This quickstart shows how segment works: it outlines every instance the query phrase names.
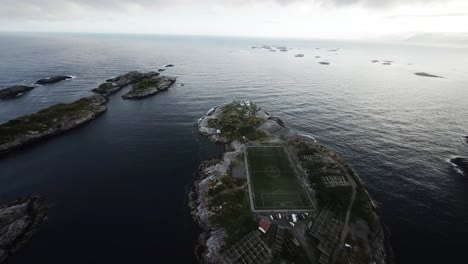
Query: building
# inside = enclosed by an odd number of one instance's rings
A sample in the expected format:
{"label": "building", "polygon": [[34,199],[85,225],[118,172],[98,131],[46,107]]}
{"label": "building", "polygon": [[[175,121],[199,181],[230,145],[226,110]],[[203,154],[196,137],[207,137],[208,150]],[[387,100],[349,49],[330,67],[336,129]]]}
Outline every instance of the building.
{"label": "building", "polygon": [[271,225],[271,224],[268,220],[264,219],[262,219],[259,223],[259,230],[264,233],[267,233]]}

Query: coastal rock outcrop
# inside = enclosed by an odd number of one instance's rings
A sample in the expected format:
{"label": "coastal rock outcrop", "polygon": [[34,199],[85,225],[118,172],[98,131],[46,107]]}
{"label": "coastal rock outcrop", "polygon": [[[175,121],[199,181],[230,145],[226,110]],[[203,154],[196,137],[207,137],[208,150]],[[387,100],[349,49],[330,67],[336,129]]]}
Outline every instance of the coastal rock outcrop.
{"label": "coastal rock outcrop", "polygon": [[165,91],[169,89],[176,81],[176,77],[161,76],[163,77],[156,77],[144,80],[133,85],[133,88],[127,93],[122,96],[123,99],[139,99],[147,97],[156,94],[160,91]]}
{"label": "coastal rock outcrop", "polygon": [[70,76],[52,76],[54,77],[44,78],[46,79],[41,79],[36,82],[36,84],[43,85],[47,85],[56,83],[65,80],[73,78]]}
{"label": "coastal rock outcrop", "polygon": [[456,157],[451,159],[450,160],[450,161],[456,168],[460,173],[466,176],[468,176],[468,159],[463,157]]}
{"label": "coastal rock outcrop", "polygon": [[17,118],[0,125],[0,154],[6,153],[23,146],[54,135],[59,134],[81,125],[95,118],[107,110],[106,104],[108,100],[107,97],[99,95],[88,96],[68,104],[57,104],[42,110],[36,113]]}
{"label": "coastal rock outcrop", "polygon": [[110,95],[118,91],[124,87],[147,79],[159,76],[159,73],[153,71],[146,73],[141,73],[137,71],[132,71],[128,73],[123,75],[122,75],[106,80],[106,82],[102,84],[97,88],[93,89],[92,92],[99,94],[106,95]]}
{"label": "coastal rock outcrop", "polygon": [[5,205],[0,205],[0,263],[6,260],[10,255],[16,251],[29,240],[38,227],[43,221],[46,215],[47,207],[45,202],[40,196],[35,196],[27,199],[19,199]]}
{"label": "coastal rock outcrop", "polygon": [[19,85],[15,85],[17,86],[13,86],[3,89],[0,90],[0,100],[14,98],[20,95],[33,89],[34,89],[34,87]]}

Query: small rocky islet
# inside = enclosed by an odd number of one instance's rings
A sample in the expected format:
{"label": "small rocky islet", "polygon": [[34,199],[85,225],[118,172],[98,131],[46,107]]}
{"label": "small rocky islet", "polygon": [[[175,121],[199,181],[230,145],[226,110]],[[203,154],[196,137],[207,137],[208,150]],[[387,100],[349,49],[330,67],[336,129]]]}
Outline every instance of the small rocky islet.
{"label": "small rocky islet", "polygon": [[153,71],[146,73],[141,73],[137,71],[132,71],[122,75],[108,79],[97,88],[93,89],[92,92],[99,94],[108,96],[113,94],[118,91],[124,87],[128,86],[147,79],[159,76],[159,73]]}
{"label": "small rocky islet", "polygon": [[143,80],[133,85],[132,89],[121,97],[126,100],[129,99],[141,99],[149,96],[154,95],[161,91],[167,91],[176,81],[176,77],[161,76],[163,77],[155,77]]}
{"label": "small rocky islet", "polygon": [[6,88],[0,90],[0,100],[9,99],[11,99],[19,96],[35,88],[36,87],[20,85],[16,85],[14,86],[13,86]]}
{"label": "small rocky islet", "polygon": [[9,256],[14,253],[30,239],[41,223],[45,220],[47,211],[47,206],[44,200],[38,196],[32,196],[34,197],[18,199],[14,201],[0,206],[0,263],[6,261]]}
{"label": "small rocky islet", "polygon": [[420,76],[426,77],[437,78],[444,78],[441,76],[435,75],[424,72],[416,72],[415,75]]}
{"label": "small rocky islet", "polygon": [[[13,86],[2,89],[0,89],[0,100],[16,98],[17,97],[36,88],[36,86],[15,85]],[[52,77],[41,79],[35,82],[35,85],[48,85],[72,78],[71,76],[52,76]]]}
{"label": "small rocky islet", "polygon": [[107,110],[107,104],[110,95],[129,85],[136,84],[129,93],[125,95],[124,99],[130,99],[143,98],[155,94],[159,91],[164,91],[174,84],[176,79],[173,77],[158,77],[160,73],[154,72],[142,73],[134,71],[109,79],[92,91],[98,94],[82,98],[72,103],[62,103],[51,106],[32,114],[26,115],[9,121],[0,125],[0,155],[5,154],[40,140],[52,137],[82,125],[96,118],[102,114]]}
{"label": "small rocky islet", "polygon": [[35,84],[42,85],[48,85],[60,82],[61,81],[69,79],[72,79],[72,76],[61,75],[59,76],[54,76],[47,78],[38,80]]}

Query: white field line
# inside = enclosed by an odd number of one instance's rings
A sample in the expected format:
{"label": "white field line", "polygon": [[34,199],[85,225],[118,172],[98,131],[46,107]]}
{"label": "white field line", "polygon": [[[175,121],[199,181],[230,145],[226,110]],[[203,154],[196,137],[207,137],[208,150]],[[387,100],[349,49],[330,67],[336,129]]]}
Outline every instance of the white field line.
{"label": "white field line", "polygon": [[[288,158],[290,165],[294,170],[292,171],[280,171],[283,172],[295,172],[296,176],[301,184],[301,188],[304,188],[303,184],[300,178],[299,179],[299,174],[292,160],[284,146],[244,146],[245,165],[247,163],[247,176],[249,193],[251,208],[252,212],[267,212],[269,208],[274,209],[272,210],[280,212],[285,210],[283,209],[275,209],[275,207],[266,207],[255,209],[254,202],[254,195],[251,176],[251,172],[260,172],[264,173],[264,171],[250,171],[250,164],[248,161],[248,154],[247,148],[282,148],[284,151],[280,154],[284,154],[286,151],[286,157]],[[302,206],[283,206],[286,208],[291,208],[298,209],[302,208],[313,209],[312,202],[310,206],[304,206],[301,198],[298,192],[294,193],[283,193],[286,194],[294,194],[298,195],[301,202]],[[307,198],[311,199],[308,193],[302,190],[306,195]],[[263,192],[261,195],[262,200],[262,204],[264,205],[263,196]]]}

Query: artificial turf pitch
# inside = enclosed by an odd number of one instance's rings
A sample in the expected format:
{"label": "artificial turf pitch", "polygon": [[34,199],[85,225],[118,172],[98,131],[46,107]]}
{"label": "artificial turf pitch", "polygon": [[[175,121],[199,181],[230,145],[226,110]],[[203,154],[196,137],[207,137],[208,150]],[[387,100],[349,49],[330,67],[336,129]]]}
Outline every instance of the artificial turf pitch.
{"label": "artificial turf pitch", "polygon": [[312,209],[311,201],[299,179],[295,170],[284,147],[246,147],[246,151],[251,189],[255,210],[301,210]]}

